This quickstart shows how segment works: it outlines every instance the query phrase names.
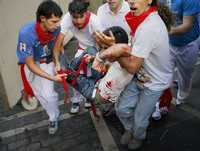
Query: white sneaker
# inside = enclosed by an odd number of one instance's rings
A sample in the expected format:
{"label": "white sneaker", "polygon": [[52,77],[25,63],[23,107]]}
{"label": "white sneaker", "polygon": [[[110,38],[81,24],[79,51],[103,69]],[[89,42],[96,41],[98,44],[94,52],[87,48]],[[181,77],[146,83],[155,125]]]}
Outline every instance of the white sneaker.
{"label": "white sneaker", "polygon": [[71,114],[77,114],[79,112],[80,108],[80,104],[78,103],[72,103],[70,111]]}
{"label": "white sneaker", "polygon": [[51,135],[55,134],[58,128],[58,121],[50,121],[49,124],[49,134]]}
{"label": "white sneaker", "polygon": [[185,103],[185,101],[180,99],[176,99],[175,101],[177,107],[178,106]]}
{"label": "white sneaker", "polygon": [[121,135],[120,144],[123,145],[127,145],[133,137],[132,133],[131,132],[126,130],[122,136]]}
{"label": "white sneaker", "polygon": [[163,115],[169,114],[168,113],[169,111],[167,107],[165,106],[163,107],[162,107],[159,109],[162,116]]}
{"label": "white sneaker", "polygon": [[89,108],[91,108],[91,103],[87,101],[86,102],[85,100],[84,107],[88,109]]}
{"label": "white sneaker", "polygon": [[157,103],[156,106],[156,108],[152,115],[152,118],[155,120],[160,120],[161,118],[161,113],[159,107],[159,103]]}

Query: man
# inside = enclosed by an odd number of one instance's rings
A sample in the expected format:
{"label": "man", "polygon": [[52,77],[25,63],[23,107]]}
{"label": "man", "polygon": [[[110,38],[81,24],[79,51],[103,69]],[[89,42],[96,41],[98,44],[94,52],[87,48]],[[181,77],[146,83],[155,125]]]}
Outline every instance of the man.
{"label": "man", "polygon": [[[65,38],[67,31],[69,31],[70,30],[78,41],[79,43],[78,49],[75,55],[75,57],[77,57],[81,55],[86,48],[92,46],[90,47],[95,46],[95,40],[93,36],[94,31],[99,30],[101,30],[101,28],[98,20],[95,14],[91,13],[88,9],[88,4],[87,2],[86,4],[84,0],[73,0],[69,5],[69,9],[68,7],[69,12],[64,16],[61,22],[61,32],[60,32],[55,45],[54,50],[54,57],[56,66],[56,70],[60,70],[59,56],[62,48],[63,43],[63,39]],[[72,103],[71,110],[70,108],[70,113],[74,114],[79,112],[80,106],[80,102],[84,99],[77,91],[76,94],[78,94],[71,99]],[[86,109],[92,105],[90,103],[86,101],[85,105]]]}
{"label": "man", "polygon": [[[99,57],[99,58],[103,60],[116,61],[120,64],[120,66],[134,76],[134,77],[121,93],[117,102],[115,106],[117,115],[124,126],[125,131],[120,140],[121,145],[127,145],[129,149],[133,150],[137,149],[142,146],[143,142],[146,138],[147,128],[149,124],[149,119],[154,109],[156,102],[159,98],[164,90],[170,86],[173,75],[173,65],[171,65],[168,38],[168,34],[166,26],[160,16],[166,14],[165,9],[159,12],[165,14],[158,14],[155,8],[160,6],[158,5],[156,0],[128,0],[130,7],[130,12],[125,16],[126,20],[130,27],[132,32],[132,36],[134,36],[132,40],[132,45],[130,49],[130,53],[131,55],[127,58],[121,56],[128,48],[128,46],[123,44],[115,44],[102,52]],[[100,39],[105,39],[101,41],[108,41],[104,38],[100,38],[106,36],[99,36]]]}
{"label": "man", "polygon": [[[125,20],[125,16],[130,10],[129,6],[127,2],[123,0],[105,0],[106,3],[100,6],[97,12],[97,15],[101,24],[102,30],[104,30],[113,26],[119,26],[123,28],[126,32],[129,37],[130,33],[130,29],[126,21]],[[101,94],[104,95],[108,93],[106,85],[106,83],[110,82],[113,74],[116,74],[115,71],[120,70],[121,70],[120,65],[116,62],[112,64],[107,75],[101,80],[99,87],[101,90]],[[114,107],[113,109],[114,103],[109,103],[107,104],[103,104],[102,107],[102,111],[105,117],[106,116],[107,116],[113,113],[114,113]]]}
{"label": "man", "polygon": [[57,121],[59,116],[58,101],[58,96],[54,89],[53,82],[61,82],[62,78],[61,77],[66,75],[54,75],[54,65],[52,61],[52,50],[57,36],[59,31],[59,23],[61,19],[62,13],[61,9],[54,1],[48,0],[41,3],[38,8],[36,14],[36,21],[25,24],[20,30],[19,33],[17,48],[17,54],[19,61],[20,66],[21,64],[21,73],[24,73],[23,80],[24,87],[26,92],[31,95],[30,92],[26,89],[29,84],[33,91],[33,93],[39,101],[40,103],[47,113],[49,117],[49,134],[54,134],[58,127]]}
{"label": "man", "polygon": [[110,27],[115,26],[119,26],[123,28],[127,33],[129,36],[130,32],[130,27],[129,29],[128,25],[125,20],[125,16],[129,11],[130,9],[128,3],[123,0],[107,0],[107,3],[106,3],[99,7],[98,12],[97,10],[97,15],[100,21],[101,25],[103,29],[104,30]]}
{"label": "man", "polygon": [[178,83],[178,89],[176,103],[178,105],[184,103],[190,92],[192,84],[192,77],[194,69],[195,64],[197,60],[198,54],[198,44],[197,40],[200,34],[200,32],[198,20],[198,15],[200,7],[199,1],[193,0],[165,0],[165,4],[167,4],[171,10],[175,17],[175,23],[171,28],[170,33],[169,31],[170,37],[170,42],[171,48],[170,48],[173,59],[176,69],[176,77],[175,77]]}

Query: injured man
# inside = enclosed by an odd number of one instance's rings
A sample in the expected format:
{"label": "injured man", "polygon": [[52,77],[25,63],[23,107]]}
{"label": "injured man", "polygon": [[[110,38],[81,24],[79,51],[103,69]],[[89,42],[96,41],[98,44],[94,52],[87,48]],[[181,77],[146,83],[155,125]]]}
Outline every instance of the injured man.
{"label": "injured man", "polygon": [[[73,87],[77,90],[89,101],[93,101],[97,96],[100,101],[105,103],[110,101],[111,102],[116,102],[120,94],[124,89],[126,85],[130,82],[134,75],[128,73],[125,69],[121,68],[118,62],[114,61],[117,58],[130,56],[131,49],[128,45],[128,36],[126,32],[122,28],[117,26],[114,26],[107,29],[102,33],[97,32],[95,33],[97,45],[98,48],[92,47],[87,48],[82,54],[82,55],[73,59],[69,65],[68,63],[66,70],[64,71],[67,75],[66,81]],[[101,38],[107,40],[104,42],[100,41]],[[119,50],[124,50],[117,53],[112,51],[117,51]],[[108,59],[102,59],[102,55]]]}

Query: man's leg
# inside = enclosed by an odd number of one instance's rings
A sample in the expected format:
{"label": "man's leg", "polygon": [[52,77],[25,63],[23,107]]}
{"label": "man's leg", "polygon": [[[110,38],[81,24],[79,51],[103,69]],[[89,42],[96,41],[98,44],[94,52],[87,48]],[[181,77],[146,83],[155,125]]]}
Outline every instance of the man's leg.
{"label": "man's leg", "polygon": [[189,43],[187,46],[179,48],[176,49],[177,53],[176,58],[177,74],[178,82],[178,86],[177,99],[176,101],[177,105],[183,103],[184,103],[184,101],[189,95],[191,89],[192,81],[192,77],[194,69],[195,64],[197,60],[198,54],[198,46],[196,41]]}
{"label": "man's leg", "polygon": [[139,99],[139,93],[140,93],[138,88],[134,81],[131,81],[126,87],[122,93],[121,94],[119,98],[118,102],[116,102],[115,107],[116,113],[123,125],[125,129],[125,133],[122,136],[120,141],[122,145],[127,145],[132,138],[133,134],[134,113],[135,109],[136,106]]}
{"label": "man's leg", "polygon": [[[32,89],[33,87],[34,94],[36,97],[40,102],[40,103],[47,113],[48,114],[50,123],[49,128],[49,132],[50,134],[54,134],[56,131],[58,127],[57,126],[57,122],[59,115],[58,100],[58,94],[55,92],[54,87],[54,82],[51,81],[36,75],[35,75],[32,82],[31,83]],[[53,63],[46,64],[44,63],[45,64],[40,64],[40,68],[49,74],[53,75],[54,73],[54,67]]]}

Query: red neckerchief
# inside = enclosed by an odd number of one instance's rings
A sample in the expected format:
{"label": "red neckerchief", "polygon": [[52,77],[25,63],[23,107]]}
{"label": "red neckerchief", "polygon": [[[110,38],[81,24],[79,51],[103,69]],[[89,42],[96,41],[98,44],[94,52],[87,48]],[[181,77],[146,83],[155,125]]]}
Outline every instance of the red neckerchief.
{"label": "red neckerchief", "polygon": [[150,7],[149,9],[139,16],[134,16],[132,12],[131,11],[126,14],[125,17],[126,20],[131,30],[131,35],[134,36],[137,28],[145,19],[145,18],[149,16],[150,13],[151,15],[151,13],[156,11],[156,7]]}
{"label": "red neckerchief", "polygon": [[54,38],[53,33],[49,32],[48,33],[44,32],[44,31],[41,27],[40,23],[38,22],[36,22],[35,28],[38,38],[42,45],[44,45],[48,43],[53,40],[53,36]]}
{"label": "red neckerchief", "polygon": [[84,29],[88,24],[90,19],[91,13],[92,12],[88,11],[85,13],[85,21],[82,28],[80,29]]}

